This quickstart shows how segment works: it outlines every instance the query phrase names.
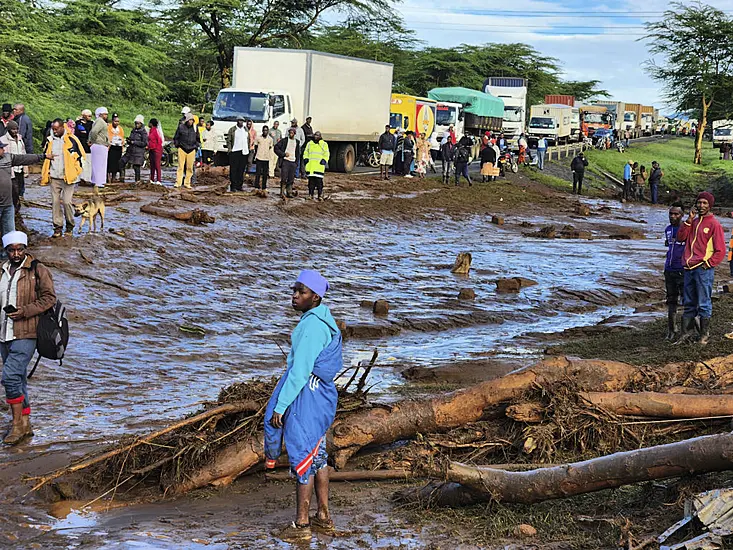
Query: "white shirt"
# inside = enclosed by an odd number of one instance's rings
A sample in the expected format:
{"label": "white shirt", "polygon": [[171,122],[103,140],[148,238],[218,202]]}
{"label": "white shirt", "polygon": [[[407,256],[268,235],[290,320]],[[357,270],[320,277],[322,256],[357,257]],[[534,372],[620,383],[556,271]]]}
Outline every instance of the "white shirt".
{"label": "white shirt", "polygon": [[15,339],[14,335],[13,320],[6,315],[4,308],[8,305],[16,306],[17,298],[17,282],[21,271],[20,266],[11,278],[10,273],[10,262],[6,261],[2,267],[2,273],[0,276],[0,342],[8,342]]}
{"label": "white shirt", "polygon": [[246,154],[250,153],[249,152],[248,141],[248,130],[244,127],[237,127],[234,133],[234,139],[232,149],[232,151],[241,151]]}
{"label": "white shirt", "polygon": [[55,134],[52,138],[52,151],[55,157],[55,158],[50,161],[50,177],[56,179],[64,179],[65,175],[64,166],[64,157],[63,153],[64,137],[56,137]]}
{"label": "white shirt", "polygon": [[545,138],[541,138],[538,140],[538,144],[537,148],[540,149],[547,149],[547,142]]}

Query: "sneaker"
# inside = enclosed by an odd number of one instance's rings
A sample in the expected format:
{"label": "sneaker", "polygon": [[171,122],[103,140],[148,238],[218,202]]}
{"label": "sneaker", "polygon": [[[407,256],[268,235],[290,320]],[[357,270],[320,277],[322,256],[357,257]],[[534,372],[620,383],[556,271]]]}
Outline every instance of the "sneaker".
{"label": "sneaker", "polygon": [[272,534],[286,542],[298,542],[309,541],[312,537],[312,533],[310,525],[298,526],[295,522],[291,522],[291,524],[280,530]]}
{"label": "sneaker", "polygon": [[410,175],[412,174],[408,174],[403,177],[408,178],[412,178],[415,176]]}
{"label": "sneaker", "polygon": [[54,232],[51,237],[52,238],[59,238],[63,236],[62,231],[60,230],[54,230]]}

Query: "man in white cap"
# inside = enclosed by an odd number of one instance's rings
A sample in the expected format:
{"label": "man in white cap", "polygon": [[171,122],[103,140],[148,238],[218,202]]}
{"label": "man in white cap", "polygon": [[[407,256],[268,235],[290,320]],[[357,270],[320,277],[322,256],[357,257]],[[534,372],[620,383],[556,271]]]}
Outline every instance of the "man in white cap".
{"label": "man in white cap", "polygon": [[[327,465],[326,434],[335,417],[338,393],[333,380],[343,368],[341,333],[329,309],[321,300],[329,288],[328,281],[315,270],[303,270],[294,285],[291,301],[293,309],[303,314],[292,335],[292,345],[287,360],[287,369],[275,389],[265,411],[265,444],[266,468],[274,468],[284,442],[293,474],[296,478],[296,520],[280,532],[280,538],[287,541],[309,540],[311,536],[311,528],[333,535],[334,525],[330,517],[328,502],[329,472]],[[318,504],[316,516],[309,518],[309,509],[314,487]]]}
{"label": "man in white cap", "polygon": [[98,107],[95,112],[96,118],[89,134],[89,140],[91,155],[91,180],[94,185],[98,187],[104,187],[107,177],[107,165],[110,142],[109,138],[107,121],[109,117],[107,107]]}
{"label": "man in white cap", "polygon": [[1,382],[5,390],[6,400],[12,410],[12,423],[2,442],[8,445],[15,445],[33,435],[30,420],[31,411],[28,397],[27,380],[27,368],[36,349],[36,335],[39,316],[56,304],[56,297],[51,273],[46,267],[27,253],[27,236],[24,232],[14,231],[3,236],[2,242],[9,259],[2,265],[0,276],[0,353],[3,363]]}

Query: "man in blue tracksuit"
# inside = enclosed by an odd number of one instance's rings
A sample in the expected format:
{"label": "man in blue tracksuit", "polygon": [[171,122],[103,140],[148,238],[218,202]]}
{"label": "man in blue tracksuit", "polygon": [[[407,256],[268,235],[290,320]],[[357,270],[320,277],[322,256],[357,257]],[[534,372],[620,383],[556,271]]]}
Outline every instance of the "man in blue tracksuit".
{"label": "man in blue tracksuit", "polygon": [[[328,493],[329,475],[327,466],[326,433],[335,418],[338,393],[333,380],[343,367],[341,334],[328,307],[320,303],[329,287],[328,282],[317,271],[303,270],[293,287],[292,307],[303,314],[292,335],[292,345],[287,360],[287,370],[279,381],[267,406],[265,414],[265,444],[266,468],[274,468],[284,442],[292,472],[297,479],[296,502],[297,510],[296,521],[281,531],[280,536],[283,540],[311,539],[311,525],[321,531],[334,532],[334,526],[328,510]],[[316,515],[309,519],[309,510],[314,484],[318,508]]]}

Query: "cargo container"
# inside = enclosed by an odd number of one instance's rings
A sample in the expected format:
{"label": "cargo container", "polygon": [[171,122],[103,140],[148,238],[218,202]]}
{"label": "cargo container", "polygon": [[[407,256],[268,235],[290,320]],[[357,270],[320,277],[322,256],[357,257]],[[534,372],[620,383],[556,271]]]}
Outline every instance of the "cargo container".
{"label": "cargo container", "polygon": [[544,104],[548,105],[553,104],[557,104],[566,105],[571,107],[575,106],[575,97],[570,95],[549,94],[545,96],[545,102]]}
{"label": "cargo container", "polygon": [[499,98],[504,102],[504,106],[503,125],[502,130],[508,140],[516,140],[524,131],[526,124],[526,110],[527,80],[523,78],[513,77],[488,77],[484,83],[483,91]]}
{"label": "cargo container", "polygon": [[571,120],[573,108],[567,105],[561,104],[543,104],[531,106],[530,115],[528,127],[528,138],[533,141],[544,136],[551,144],[563,144],[569,141],[571,133]]}
{"label": "cargo container", "polygon": [[438,102],[447,102],[461,104],[463,108],[465,134],[474,137],[478,137],[486,131],[493,131],[498,132],[502,130],[504,111],[504,104],[502,100],[492,95],[476,90],[458,87],[436,88],[428,91],[428,97]]}
{"label": "cargo container", "polygon": [[226,159],[225,135],[240,116],[252,120],[259,134],[263,125],[269,125],[278,120],[284,132],[292,118],[297,118],[301,124],[307,116],[312,117],[314,130],[320,131],[330,148],[329,170],[349,172],[354,168],[359,151],[376,143],[390,117],[390,101],[393,68],[390,64],[306,50],[235,47],[231,87],[220,90],[215,103],[212,116],[216,141],[217,164]]}

